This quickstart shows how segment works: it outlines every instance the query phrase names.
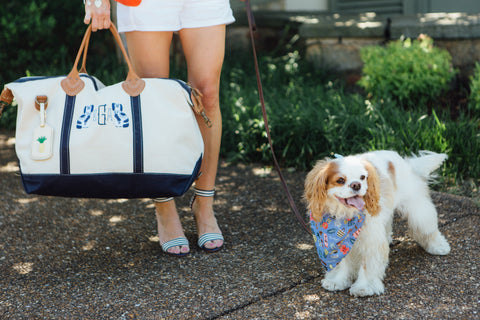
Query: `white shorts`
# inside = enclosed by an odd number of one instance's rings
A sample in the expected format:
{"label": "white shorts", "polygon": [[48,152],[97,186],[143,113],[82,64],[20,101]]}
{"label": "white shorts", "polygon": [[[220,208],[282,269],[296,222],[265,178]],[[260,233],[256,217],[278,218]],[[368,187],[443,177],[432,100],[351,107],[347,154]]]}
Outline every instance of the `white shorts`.
{"label": "white shorts", "polygon": [[229,0],[142,0],[141,4],[136,7],[130,7],[117,3],[117,23],[119,32],[140,31],[177,31],[184,28],[195,28],[226,24],[235,22],[230,5]]}

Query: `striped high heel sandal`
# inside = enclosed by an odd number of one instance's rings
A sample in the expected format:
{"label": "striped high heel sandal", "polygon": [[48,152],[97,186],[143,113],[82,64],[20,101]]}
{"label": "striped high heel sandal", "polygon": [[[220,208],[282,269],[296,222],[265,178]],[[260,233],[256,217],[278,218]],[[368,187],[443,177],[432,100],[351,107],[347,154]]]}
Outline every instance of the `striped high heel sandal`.
{"label": "striped high heel sandal", "polygon": [[[197,244],[203,250],[207,252],[215,252],[220,250],[223,246],[224,236],[220,233],[204,233],[203,235],[199,236]],[[213,197],[215,194],[215,189],[211,190],[205,190],[194,188],[193,187],[194,195],[190,203],[190,206],[193,212],[193,205],[195,200],[197,196],[204,197]],[[222,245],[212,248],[206,247],[207,242],[212,241],[217,240],[222,240]]]}
{"label": "striped high heel sandal", "polygon": [[[190,251],[189,249],[188,252],[182,252],[181,249],[184,246],[189,247],[189,243],[187,239],[184,237],[179,237],[174,239],[173,239],[160,244],[161,247],[163,252],[169,255],[179,257],[186,256]],[[162,203],[170,201],[174,199],[173,197],[165,197],[161,198],[159,198],[151,199],[156,203]],[[177,246],[181,248],[179,253],[174,253],[167,251],[170,249]]]}

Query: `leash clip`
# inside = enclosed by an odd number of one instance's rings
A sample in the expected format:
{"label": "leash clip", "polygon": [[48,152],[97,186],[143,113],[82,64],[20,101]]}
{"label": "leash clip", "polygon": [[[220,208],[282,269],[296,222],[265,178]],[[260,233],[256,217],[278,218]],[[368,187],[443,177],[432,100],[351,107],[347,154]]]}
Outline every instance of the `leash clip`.
{"label": "leash clip", "polygon": [[212,127],[212,123],[211,121],[206,114],[205,111],[201,111],[203,112],[200,112],[200,115],[203,119],[207,127],[210,128]]}
{"label": "leash clip", "polygon": [[195,88],[189,83],[187,83],[191,90],[191,99],[193,104],[189,103],[191,108],[193,109],[195,113],[202,117],[205,123],[208,128],[212,127],[212,123],[211,121],[206,114],[205,109],[203,105],[202,100],[203,95],[202,94],[199,90]]}

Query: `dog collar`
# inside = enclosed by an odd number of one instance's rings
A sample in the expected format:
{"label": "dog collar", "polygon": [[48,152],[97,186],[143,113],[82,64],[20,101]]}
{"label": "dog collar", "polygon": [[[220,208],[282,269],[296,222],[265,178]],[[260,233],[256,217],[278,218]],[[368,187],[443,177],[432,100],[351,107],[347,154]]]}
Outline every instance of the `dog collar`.
{"label": "dog collar", "polygon": [[365,214],[359,212],[351,219],[335,219],[329,213],[324,214],[322,220],[319,222],[314,221],[310,211],[310,222],[313,235],[318,254],[321,261],[328,271],[332,270],[350,251],[359,234],[365,219]]}

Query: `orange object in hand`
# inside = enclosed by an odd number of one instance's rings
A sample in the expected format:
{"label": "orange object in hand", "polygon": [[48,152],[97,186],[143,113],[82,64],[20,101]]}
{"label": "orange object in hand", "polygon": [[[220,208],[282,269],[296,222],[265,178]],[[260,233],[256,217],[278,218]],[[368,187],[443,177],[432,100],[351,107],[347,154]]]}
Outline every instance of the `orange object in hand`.
{"label": "orange object in hand", "polygon": [[129,6],[138,6],[141,2],[141,0],[115,0],[118,2],[124,5]]}

